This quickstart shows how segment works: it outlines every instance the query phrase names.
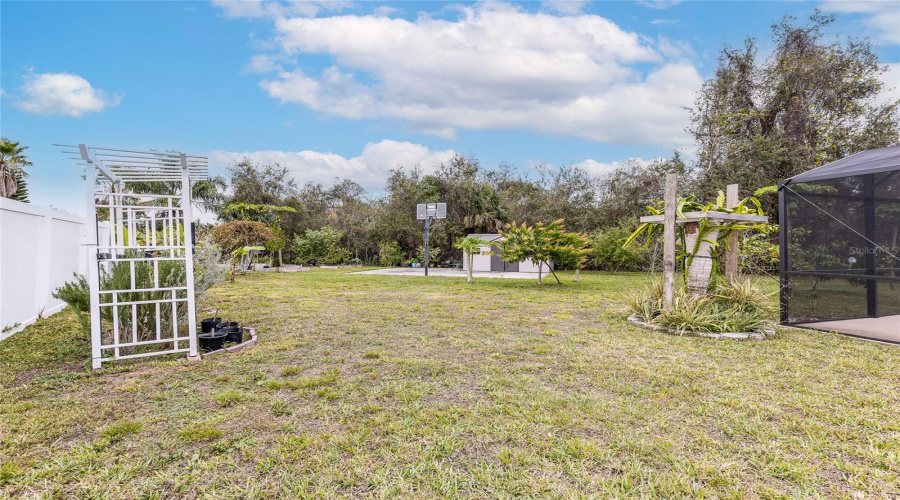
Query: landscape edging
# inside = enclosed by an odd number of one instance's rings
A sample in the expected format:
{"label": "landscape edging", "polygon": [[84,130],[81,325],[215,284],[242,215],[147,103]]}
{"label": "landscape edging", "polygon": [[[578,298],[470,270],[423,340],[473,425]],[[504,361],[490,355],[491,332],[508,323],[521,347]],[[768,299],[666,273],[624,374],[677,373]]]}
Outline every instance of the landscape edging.
{"label": "landscape edging", "polygon": [[648,329],[659,331],[675,335],[692,335],[706,338],[744,340],[750,339],[755,340],[762,340],[775,336],[775,329],[764,329],[764,333],[756,332],[723,332],[713,333],[684,331],[684,332],[666,328],[646,322],[634,316],[629,316],[626,321]]}

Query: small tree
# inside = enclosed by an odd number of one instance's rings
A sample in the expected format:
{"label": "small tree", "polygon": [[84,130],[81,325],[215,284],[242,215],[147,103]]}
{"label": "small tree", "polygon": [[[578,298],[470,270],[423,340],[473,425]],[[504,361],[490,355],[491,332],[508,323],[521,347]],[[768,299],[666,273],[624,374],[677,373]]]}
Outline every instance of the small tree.
{"label": "small tree", "polygon": [[271,254],[273,267],[275,263],[275,255],[277,252],[277,267],[283,267],[282,256],[282,251],[285,249],[287,241],[284,230],[278,224],[274,224],[269,228],[273,234],[273,238],[266,242],[265,247]]}
{"label": "small tree", "polygon": [[346,248],[343,248],[339,245],[344,233],[329,226],[326,226],[319,230],[306,230],[303,236],[296,236],[294,242],[294,249],[298,253],[300,261],[307,262],[315,261],[318,263],[341,263],[348,259],[350,255]]}
{"label": "small tree", "polygon": [[478,236],[467,236],[469,237],[460,238],[455,242],[454,247],[463,251],[466,259],[467,277],[467,283],[473,283],[473,263],[475,255],[494,255],[490,248],[491,243]]}
{"label": "small tree", "polygon": [[551,261],[564,268],[571,268],[575,270],[575,281],[580,281],[580,272],[587,260],[587,255],[591,253],[592,249],[588,246],[588,239],[584,236],[578,233],[568,232],[564,232],[559,239],[559,244],[551,252]]}
{"label": "small tree", "polygon": [[403,260],[404,255],[402,250],[397,242],[388,240],[384,240],[379,243],[379,264],[383,266],[394,266]]}
{"label": "small tree", "polygon": [[587,244],[586,239],[578,233],[569,233],[564,230],[564,219],[559,219],[549,224],[537,223],[533,226],[527,226],[524,222],[519,226],[512,224],[508,230],[499,232],[506,240],[502,252],[505,261],[523,261],[529,259],[538,266],[538,283],[542,284],[542,269],[546,265],[557,281],[561,283],[558,277],[550,266],[551,262],[578,268],[582,266],[588,250],[585,248]]}
{"label": "small tree", "polygon": [[236,261],[245,247],[256,246],[266,243],[274,237],[270,229],[261,222],[241,220],[231,220],[223,223],[212,229],[212,240],[225,252],[231,255],[231,270],[230,281],[234,283]]}

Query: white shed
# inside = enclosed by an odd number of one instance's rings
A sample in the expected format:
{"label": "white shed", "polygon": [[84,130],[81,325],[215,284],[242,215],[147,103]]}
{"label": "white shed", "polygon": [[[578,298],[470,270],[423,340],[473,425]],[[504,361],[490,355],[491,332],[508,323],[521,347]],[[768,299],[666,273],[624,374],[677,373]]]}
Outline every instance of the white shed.
{"label": "white shed", "polygon": [[[521,262],[508,262],[503,260],[500,255],[504,239],[500,234],[468,234],[469,237],[476,236],[490,243],[490,247],[493,251],[495,255],[473,255],[473,272],[508,272],[531,273],[538,273],[538,266],[529,259]],[[542,273],[548,273],[553,267],[551,262],[549,270],[546,264],[543,266]],[[463,269],[467,270],[467,259],[464,252],[463,261]],[[485,245],[484,250],[489,248]]]}

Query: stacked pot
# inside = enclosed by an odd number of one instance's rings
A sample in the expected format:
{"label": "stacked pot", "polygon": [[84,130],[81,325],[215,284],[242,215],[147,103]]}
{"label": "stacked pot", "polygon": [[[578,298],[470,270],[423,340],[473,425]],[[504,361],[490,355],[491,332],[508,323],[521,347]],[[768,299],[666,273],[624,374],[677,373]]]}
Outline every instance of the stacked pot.
{"label": "stacked pot", "polygon": [[243,334],[238,322],[228,321],[224,321],[218,318],[207,318],[201,320],[201,328],[202,332],[198,337],[200,344],[200,350],[203,352],[210,352],[222,349],[225,342],[241,343],[243,339]]}

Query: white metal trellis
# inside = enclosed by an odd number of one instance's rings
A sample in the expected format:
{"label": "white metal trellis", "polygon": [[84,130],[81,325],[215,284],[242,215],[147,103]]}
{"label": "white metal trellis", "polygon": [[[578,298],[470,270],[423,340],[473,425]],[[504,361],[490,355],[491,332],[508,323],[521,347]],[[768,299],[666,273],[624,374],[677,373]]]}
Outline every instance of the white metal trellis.
{"label": "white metal trellis", "polygon": [[[208,178],[208,166],[206,157],[188,156],[182,153],[138,151],[90,147],[80,144],[75,151],[63,151],[77,156],[86,167],[87,187],[87,221],[109,221],[108,239],[101,240],[97,224],[88,224],[88,280],[91,298],[90,313],[93,369],[98,369],[106,361],[185,352],[190,356],[197,356],[197,346],[193,272],[191,183]],[[149,181],[173,188],[169,194],[157,194],[139,188]]]}

